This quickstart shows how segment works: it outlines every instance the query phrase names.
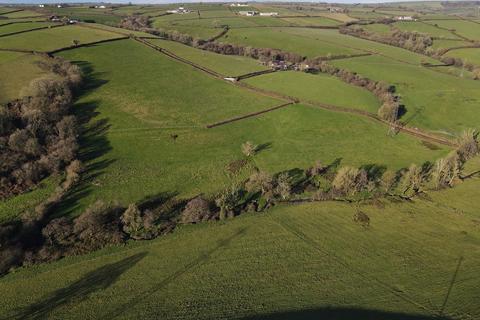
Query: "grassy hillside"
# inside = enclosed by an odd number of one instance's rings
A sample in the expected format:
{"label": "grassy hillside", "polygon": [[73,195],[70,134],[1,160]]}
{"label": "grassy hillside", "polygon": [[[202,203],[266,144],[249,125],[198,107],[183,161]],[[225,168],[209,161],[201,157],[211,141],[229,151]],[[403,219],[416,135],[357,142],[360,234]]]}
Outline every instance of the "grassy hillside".
{"label": "grassy hillside", "polygon": [[326,104],[363,110],[376,113],[380,105],[375,96],[368,91],[345,83],[335,77],[324,74],[315,75],[311,74],[290,71],[288,72],[278,72],[247,79],[246,82],[252,85],[268,90],[274,91],[298,98]]}
{"label": "grassy hillside", "polygon": [[120,37],[120,35],[106,31],[91,29],[73,25],[74,26],[68,26],[50,29],[40,30],[0,38],[0,48],[29,50],[42,51],[49,51],[72,45],[73,40],[78,40],[81,44]]}
{"label": "grassy hillside", "polygon": [[0,74],[2,75],[2,79],[8,79],[8,81],[0,81],[0,103],[4,103],[20,97],[20,92],[22,88],[29,84],[32,79],[41,76],[44,72],[35,63],[41,59],[41,57],[28,54],[11,52],[0,52]]}
{"label": "grassy hillside", "polygon": [[397,90],[401,95],[407,110],[403,120],[407,121],[409,125],[449,133],[455,133],[469,127],[476,127],[479,119],[478,110],[478,102],[480,98],[478,94],[480,86],[479,82],[438,72],[433,69],[410,65],[377,56],[370,56],[344,60],[334,61],[335,65],[357,72],[372,79],[385,81],[395,85]]}
{"label": "grassy hillside", "polygon": [[226,76],[237,76],[249,73],[269,69],[265,66],[261,65],[259,61],[250,58],[231,55],[223,55],[193,48],[189,46],[181,44],[177,42],[162,40],[147,40],[151,43],[168,50],[181,57],[210,69]]}
{"label": "grassy hillside", "polygon": [[72,257],[56,263],[34,267],[11,274],[0,280],[0,291],[5,303],[0,305],[0,313],[9,318],[90,319],[119,317],[123,319],[158,317],[165,319],[252,319],[263,315],[267,319],[291,319],[295,318],[318,319],[474,319],[480,316],[476,301],[479,269],[478,203],[470,202],[471,196],[478,196],[477,180],[466,183],[457,189],[431,194],[437,202],[417,200],[411,203],[392,203],[388,201],[374,205],[363,205],[359,208],[371,217],[370,227],[364,228],[351,221],[356,208],[345,204],[333,203],[311,204],[276,208],[262,215],[248,215],[223,223],[213,223],[181,228],[171,235],[152,241],[133,243],[123,248],[115,247],[82,257]]}
{"label": "grassy hillside", "polygon": [[0,27],[0,35],[3,35],[11,33],[29,30],[56,25],[52,23],[40,22],[33,22],[31,23],[20,23],[5,25]]}

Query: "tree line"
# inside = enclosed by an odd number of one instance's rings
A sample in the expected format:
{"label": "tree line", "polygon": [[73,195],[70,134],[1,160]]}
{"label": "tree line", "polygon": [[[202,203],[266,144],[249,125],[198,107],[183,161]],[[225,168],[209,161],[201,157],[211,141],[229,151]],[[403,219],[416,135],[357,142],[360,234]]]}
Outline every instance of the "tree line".
{"label": "tree line", "polygon": [[[389,170],[382,166],[368,165],[359,167],[345,166],[341,167],[339,160],[327,165],[318,160],[310,168],[279,172],[272,174],[256,167],[254,159],[260,148],[252,142],[246,142],[241,146],[242,158],[227,164],[226,169],[233,181],[217,193],[210,196],[201,195],[187,200],[170,197],[151,198],[139,203],[133,203],[125,207],[115,203],[96,202],[91,205],[75,219],[64,217],[47,220],[55,205],[79,178],[82,166],[76,160],[68,167],[65,181],[52,197],[36,208],[37,213],[34,219],[24,220],[21,225],[9,224],[0,227],[0,275],[18,266],[57,260],[66,256],[82,254],[97,250],[106,246],[122,244],[130,240],[148,240],[172,232],[177,225],[229,219],[247,212],[262,212],[282,202],[314,201],[325,201],[329,200],[355,202],[390,197],[409,199],[428,190],[436,190],[452,187],[462,179],[460,174],[466,161],[480,153],[478,132],[474,130],[466,130],[457,140],[458,147],[445,157],[438,160],[434,163],[427,162],[420,166],[413,164],[409,167],[397,171]],[[357,212],[353,220],[368,226],[369,218],[365,213]],[[252,172],[248,178],[238,182],[242,170],[248,166]]]}

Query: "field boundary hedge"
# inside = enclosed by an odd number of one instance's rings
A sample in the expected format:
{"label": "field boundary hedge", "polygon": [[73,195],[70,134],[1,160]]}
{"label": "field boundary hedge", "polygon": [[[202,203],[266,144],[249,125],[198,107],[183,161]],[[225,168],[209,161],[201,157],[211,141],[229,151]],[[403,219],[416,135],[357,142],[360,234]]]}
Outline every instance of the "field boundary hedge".
{"label": "field boundary hedge", "polygon": [[93,42],[76,45],[72,45],[67,47],[59,48],[51,51],[45,52],[49,55],[52,55],[59,52],[64,51],[75,49],[88,46],[104,43],[122,40],[128,39],[130,37],[125,36],[123,37],[116,38],[110,39],[106,39]]}
{"label": "field boundary hedge", "polygon": [[294,104],[294,102],[288,102],[283,104],[276,106],[263,110],[256,112],[250,113],[245,115],[232,118],[222,121],[207,125],[206,128],[209,128],[208,129],[223,125],[238,121],[249,118],[253,117],[285,107]]}
{"label": "field boundary hedge", "polygon": [[0,37],[4,37],[11,36],[24,33],[41,30],[46,29],[51,29],[61,27],[65,25],[59,24],[61,25],[56,25],[39,27],[31,29],[19,31],[14,32],[5,34],[1,34]]}

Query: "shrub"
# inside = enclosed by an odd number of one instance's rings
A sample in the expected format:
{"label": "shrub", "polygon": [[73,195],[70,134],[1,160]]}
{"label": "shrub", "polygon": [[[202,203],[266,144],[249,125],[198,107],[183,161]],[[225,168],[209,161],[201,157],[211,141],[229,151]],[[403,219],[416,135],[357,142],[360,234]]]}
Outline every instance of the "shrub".
{"label": "shrub", "polygon": [[368,183],[367,174],[364,169],[359,169],[346,166],[341,168],[336,175],[332,183],[333,188],[341,194],[350,196],[354,195],[364,189]]}
{"label": "shrub", "polygon": [[370,219],[368,215],[367,214],[363,212],[358,210],[359,211],[356,211],[353,217],[354,222],[355,222],[363,226],[364,227],[368,227],[370,223]]}
{"label": "shrub", "polygon": [[282,173],[277,177],[276,182],[277,185],[275,189],[275,194],[277,194],[284,200],[288,199],[290,197],[292,190],[290,179],[288,173]]}
{"label": "shrub", "polygon": [[405,173],[403,177],[402,184],[403,191],[402,191],[404,195],[411,196],[415,195],[421,191],[421,186],[424,180],[424,176],[421,168],[414,164],[412,164]]}
{"label": "shrub", "polygon": [[213,218],[213,214],[209,202],[201,197],[196,197],[188,202],[181,214],[180,222],[185,224],[194,223],[198,223],[204,221],[209,220]]}
{"label": "shrub", "polygon": [[453,152],[446,157],[437,160],[431,174],[431,177],[434,188],[439,189],[449,186],[453,186],[455,179],[459,176],[460,172],[460,160],[457,152]]}
{"label": "shrub", "polygon": [[220,208],[220,212],[219,217],[221,221],[227,217],[233,217],[240,200],[240,191],[237,185],[232,185],[231,187],[224,190],[218,195],[215,201],[216,205]]}
{"label": "shrub", "polygon": [[242,145],[241,149],[243,154],[247,157],[251,157],[255,155],[257,151],[258,146],[249,141],[248,141],[243,144]]}
{"label": "shrub", "polygon": [[77,250],[81,252],[86,252],[98,249],[110,244],[118,244],[124,242],[124,235],[120,229],[120,218],[121,210],[116,206],[108,205],[101,201],[97,201],[86,209],[74,222],[74,231],[79,241],[76,246]]}
{"label": "shrub", "polygon": [[130,204],[128,208],[124,211],[120,219],[123,225],[123,231],[127,234],[133,239],[137,240],[144,239],[151,239],[155,237],[158,233],[157,229],[154,223],[155,219],[153,211],[148,210],[143,212],[134,204]]}
{"label": "shrub", "polygon": [[478,131],[472,129],[468,129],[463,132],[457,139],[457,145],[458,143],[457,151],[462,161],[466,161],[479,153],[480,149],[478,141]]}
{"label": "shrub", "polygon": [[268,192],[273,190],[273,179],[271,175],[264,171],[257,171],[251,175],[245,185],[246,189],[250,192],[254,192],[261,191],[262,195]]}

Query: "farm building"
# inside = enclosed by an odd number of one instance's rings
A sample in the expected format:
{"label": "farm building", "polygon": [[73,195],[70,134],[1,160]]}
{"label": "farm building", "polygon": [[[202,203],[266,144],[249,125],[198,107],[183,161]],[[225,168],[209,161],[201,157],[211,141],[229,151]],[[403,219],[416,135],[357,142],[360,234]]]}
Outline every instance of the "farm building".
{"label": "farm building", "polygon": [[186,9],[183,7],[179,7],[178,9],[170,10],[165,11],[168,13],[177,14],[185,14],[191,12],[190,10]]}
{"label": "farm building", "polygon": [[233,3],[229,5],[232,7],[246,7],[249,5],[246,3]]}
{"label": "farm building", "polygon": [[259,16],[278,16],[278,12],[263,12],[259,14],[261,15]]}
{"label": "farm building", "polygon": [[417,19],[415,19],[411,16],[398,16],[397,15],[396,20],[407,21],[413,21]]}
{"label": "farm building", "polygon": [[254,16],[259,14],[258,11],[239,11],[239,14],[245,16]]}

